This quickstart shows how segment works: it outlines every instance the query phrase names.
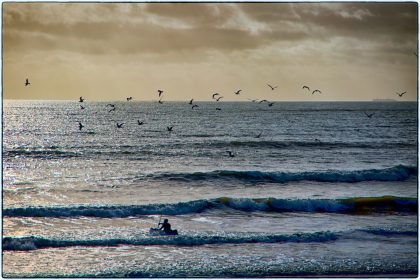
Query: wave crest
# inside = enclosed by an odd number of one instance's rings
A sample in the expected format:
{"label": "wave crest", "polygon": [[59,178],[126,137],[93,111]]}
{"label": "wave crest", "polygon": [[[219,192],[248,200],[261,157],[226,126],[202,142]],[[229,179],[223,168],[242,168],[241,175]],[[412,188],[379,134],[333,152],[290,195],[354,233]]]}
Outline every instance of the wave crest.
{"label": "wave crest", "polygon": [[175,204],[162,204],[115,206],[84,206],[62,207],[41,207],[9,208],[3,209],[3,215],[11,217],[76,217],[80,216],[110,218],[160,214],[169,215],[192,214],[214,209],[222,210],[225,208],[248,212],[256,211],[279,212],[309,212],[355,214],[359,214],[366,215],[379,212],[385,213],[390,212],[417,213],[417,198],[412,198],[388,196],[382,197],[359,197],[344,199],[288,199],[266,198],[255,199],[253,198],[232,198],[224,197],[213,199],[174,203]]}

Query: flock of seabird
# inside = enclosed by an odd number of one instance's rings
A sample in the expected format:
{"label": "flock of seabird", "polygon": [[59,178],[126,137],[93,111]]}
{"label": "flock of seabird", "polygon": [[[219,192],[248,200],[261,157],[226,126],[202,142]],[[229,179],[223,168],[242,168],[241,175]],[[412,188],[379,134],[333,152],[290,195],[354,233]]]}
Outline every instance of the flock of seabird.
{"label": "flock of seabird", "polygon": [[[304,85],[301,89],[306,90],[313,95],[317,93],[322,95],[322,92],[318,89],[311,91],[310,86]],[[264,103],[265,101],[270,108],[274,105],[274,102],[271,102],[265,99],[261,100],[255,99],[247,99],[253,102]],[[224,97],[218,93],[212,94],[212,99],[218,102]],[[158,102],[159,104],[163,104],[162,98],[163,90],[158,89],[157,91],[159,99]],[[192,99],[187,103],[191,105],[191,109],[199,108],[199,105],[193,103],[194,99]],[[116,110],[115,104],[107,104],[106,107],[110,107],[109,113]],[[271,90],[275,90],[279,85],[273,86],[267,83],[267,85]],[[406,91],[402,92],[395,92],[399,97],[403,97],[404,94],[406,94]],[[364,112],[367,118],[371,118],[375,113],[368,113]],[[226,151],[229,157],[233,157],[235,156],[232,151]],[[25,87],[31,84],[27,77],[24,83]],[[82,130],[84,126],[80,121],[77,121],[79,125],[79,130]],[[117,128],[122,128],[125,123],[120,123],[116,123]],[[167,126],[167,131],[170,132],[173,130],[173,126]],[[81,95],[78,102],[83,103],[85,100]],[[137,120],[138,125],[142,125],[145,124],[144,121]],[[240,89],[233,93],[238,96],[242,90]],[[133,97],[132,96],[126,98],[127,101],[132,101]],[[254,138],[260,138],[263,132],[261,132]],[[79,105],[82,110],[86,108],[84,105]],[[222,109],[216,106],[216,110],[220,111]]]}

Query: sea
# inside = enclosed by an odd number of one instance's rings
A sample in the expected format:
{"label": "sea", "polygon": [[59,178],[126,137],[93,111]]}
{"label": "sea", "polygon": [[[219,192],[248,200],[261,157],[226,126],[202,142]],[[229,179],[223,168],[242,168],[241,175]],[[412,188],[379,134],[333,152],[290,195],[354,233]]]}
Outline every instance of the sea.
{"label": "sea", "polygon": [[[187,278],[276,277],[417,277],[418,271],[418,102],[276,102],[270,107],[267,102],[197,102],[194,109],[188,102],[122,101],[113,103],[115,110],[107,102],[49,101],[17,101],[3,100],[2,199],[2,276],[12,278],[39,277]],[[165,218],[179,234],[171,236],[149,234],[149,229],[157,227]]]}

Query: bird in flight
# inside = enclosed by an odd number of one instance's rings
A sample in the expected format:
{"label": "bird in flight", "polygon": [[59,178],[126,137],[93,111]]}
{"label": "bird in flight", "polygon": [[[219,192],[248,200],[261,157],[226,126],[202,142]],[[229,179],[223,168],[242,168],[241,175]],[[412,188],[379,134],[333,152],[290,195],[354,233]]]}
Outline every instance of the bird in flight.
{"label": "bird in flight", "polygon": [[116,126],[117,124],[117,128],[122,128],[122,127],[124,123],[118,123],[117,121]]}
{"label": "bird in flight", "polygon": [[234,157],[235,155],[231,152],[233,151],[225,151],[227,152],[229,157]]}
{"label": "bird in flight", "polygon": [[396,94],[400,97],[402,97],[406,92],[407,91],[400,93],[396,92]]}
{"label": "bird in flight", "polygon": [[322,93],[320,90],[316,89],[317,90],[312,91],[312,94],[318,93],[316,92]]}
{"label": "bird in flight", "polygon": [[160,95],[164,92],[162,90],[158,90],[158,94],[160,98],[162,96]]}
{"label": "bird in flight", "polygon": [[266,84],[272,89],[270,90],[273,90],[279,86],[271,86],[270,84]]}
{"label": "bird in flight", "polygon": [[174,126],[169,127],[168,125],[167,129],[168,131],[172,131],[173,127]]}
{"label": "bird in flight", "polygon": [[132,97],[127,97],[127,99],[126,97],[127,101],[131,101],[132,99]]}
{"label": "bird in flight", "polygon": [[220,95],[219,93],[215,93],[212,95],[212,99],[215,99],[215,96]]}
{"label": "bird in flight", "polygon": [[193,109],[197,107],[198,109],[199,106],[195,104],[192,106],[192,110]]}
{"label": "bird in flight", "polygon": [[159,104],[163,104],[163,102],[161,98],[158,102]]}
{"label": "bird in flight", "polygon": [[365,112],[363,113],[369,118],[370,118],[375,114],[373,113],[369,114]]}
{"label": "bird in flight", "polygon": [[82,110],[86,108],[85,107],[81,105],[80,106],[80,107]]}
{"label": "bird in flight", "polygon": [[234,93],[237,95],[239,95],[242,90],[239,90]]}
{"label": "bird in flight", "polygon": [[215,100],[218,101],[222,98],[224,97],[222,96],[219,97]]}
{"label": "bird in flight", "polygon": [[79,126],[79,130],[83,130],[81,129],[85,126],[79,121],[78,120]]}
{"label": "bird in flight", "polygon": [[84,98],[82,96],[80,97],[79,98],[79,102],[84,102]]}
{"label": "bird in flight", "polygon": [[139,120],[137,121],[138,125],[143,125],[144,123],[144,121],[139,122],[141,121]]}
{"label": "bird in flight", "polygon": [[189,103],[191,106],[194,99],[191,99],[189,102]]}
{"label": "bird in flight", "polygon": [[310,88],[309,87],[305,85],[305,86],[302,87],[302,89],[308,89],[306,90],[310,91]]}
{"label": "bird in flight", "polygon": [[31,85],[30,84],[29,80],[28,82],[28,77],[25,82],[25,86]]}

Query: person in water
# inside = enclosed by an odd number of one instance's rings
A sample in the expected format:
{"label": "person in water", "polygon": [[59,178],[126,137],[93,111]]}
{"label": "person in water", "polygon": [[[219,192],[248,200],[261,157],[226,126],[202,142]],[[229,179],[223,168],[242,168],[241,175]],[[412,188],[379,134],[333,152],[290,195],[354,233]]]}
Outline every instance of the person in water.
{"label": "person in water", "polygon": [[166,233],[170,233],[172,232],[170,222],[169,224],[168,219],[164,219],[164,222],[163,223],[159,223],[159,225],[162,225],[159,229],[164,231]]}

